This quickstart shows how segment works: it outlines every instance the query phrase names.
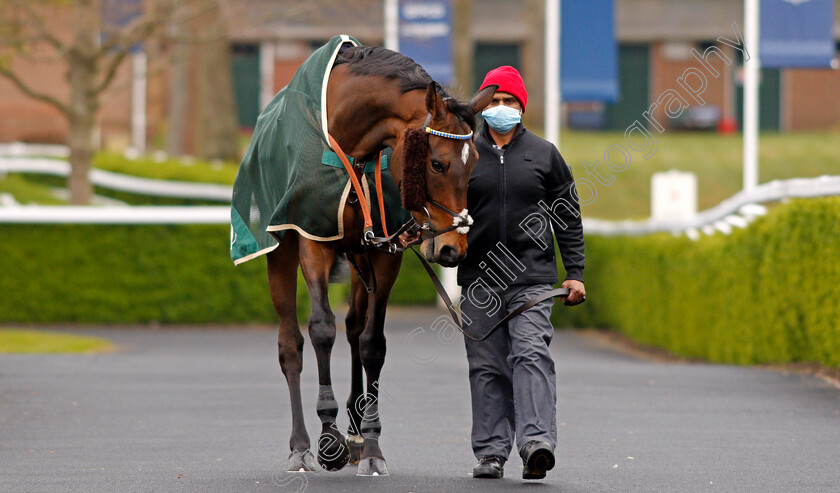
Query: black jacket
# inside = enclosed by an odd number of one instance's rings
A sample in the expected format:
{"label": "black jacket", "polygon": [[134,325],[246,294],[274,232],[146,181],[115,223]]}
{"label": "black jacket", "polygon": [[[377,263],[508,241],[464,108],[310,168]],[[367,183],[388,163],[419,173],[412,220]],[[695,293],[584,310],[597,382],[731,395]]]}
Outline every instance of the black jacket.
{"label": "black jacket", "polygon": [[467,256],[460,262],[458,270],[458,285],[467,286],[481,277],[490,287],[501,283],[507,284],[558,283],[557,268],[552,230],[557,239],[567,278],[583,281],[584,255],[584,241],[578,201],[571,170],[554,145],[526,130],[523,125],[519,124],[510,143],[498,149],[484,124],[476,139],[476,148],[480,156],[469,180],[467,205],[474,222],[467,236],[468,245]]}

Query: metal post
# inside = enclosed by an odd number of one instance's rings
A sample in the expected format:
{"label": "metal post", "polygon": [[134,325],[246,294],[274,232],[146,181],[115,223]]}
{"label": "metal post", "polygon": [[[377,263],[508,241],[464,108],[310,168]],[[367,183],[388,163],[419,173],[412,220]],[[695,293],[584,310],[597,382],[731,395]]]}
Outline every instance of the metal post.
{"label": "metal post", "polygon": [[384,47],[394,51],[399,51],[399,0],[385,0],[384,5]]}
{"label": "metal post", "polygon": [[560,87],[560,0],[546,0],[545,5],[546,32],[545,39],[545,122],[545,136],[547,140],[559,148],[560,136],[560,106],[561,102]]}
{"label": "metal post", "polygon": [[743,156],[743,190],[752,190],[758,185],[759,109],[759,88],[760,66],[759,47],[760,11],[760,0],[745,0],[745,16],[744,27],[745,42],[750,58],[744,62]]}

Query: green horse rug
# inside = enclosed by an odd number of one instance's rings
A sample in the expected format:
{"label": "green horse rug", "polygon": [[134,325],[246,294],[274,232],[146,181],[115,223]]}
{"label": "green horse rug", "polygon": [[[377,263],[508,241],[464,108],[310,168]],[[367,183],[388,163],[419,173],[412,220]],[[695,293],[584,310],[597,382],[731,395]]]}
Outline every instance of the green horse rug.
{"label": "green horse rug", "polygon": [[[332,67],[343,44],[361,45],[353,36],[334,36],[328,43],[317,50],[298,69],[291,82],[276,95],[259,116],[250,145],[242,161],[234,184],[231,213],[230,256],[237,265],[267,253],[277,247],[287,231],[292,230],[307,238],[318,241],[330,241],[343,238],[343,211],[352,186],[348,174],[328,143],[326,91]],[[383,235],[378,207],[373,207],[376,190],[373,172],[376,165],[382,168],[382,185],[388,231],[397,230],[410,216],[402,209],[399,191],[389,171],[390,148],[378,162],[371,161],[364,164],[364,176],[361,181],[377,237]]]}

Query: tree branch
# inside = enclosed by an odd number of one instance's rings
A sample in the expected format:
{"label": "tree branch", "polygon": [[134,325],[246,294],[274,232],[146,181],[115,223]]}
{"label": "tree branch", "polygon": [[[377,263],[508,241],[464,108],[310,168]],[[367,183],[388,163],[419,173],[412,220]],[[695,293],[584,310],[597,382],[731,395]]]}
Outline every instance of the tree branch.
{"label": "tree branch", "polygon": [[107,63],[107,67],[105,70],[105,74],[101,82],[93,89],[93,93],[97,95],[97,96],[106,90],[113,81],[118,69],[127,56],[130,52],[130,50],[122,50],[113,55]]}
{"label": "tree branch", "polygon": [[31,46],[39,41],[39,38],[35,37],[18,39],[13,42],[7,42],[10,40],[4,40],[0,39],[0,50],[6,50],[7,54],[13,54],[29,61],[37,63],[54,63],[64,61],[64,55],[60,53],[56,53],[49,55],[36,53]]}
{"label": "tree branch", "polygon": [[102,56],[112,51],[129,51],[134,44],[142,41],[156,31],[156,25],[162,21],[156,17],[141,17],[133,21],[125,27],[117,32],[105,33],[107,40],[100,47],[97,55]]}
{"label": "tree branch", "polygon": [[64,53],[67,49],[67,47],[47,29],[43,22],[43,20],[35,11],[32,5],[25,0],[16,2],[23,9],[37,33],[37,38],[46,41],[56,49],[60,53]]}
{"label": "tree branch", "polygon": [[165,1],[161,0],[152,4],[152,11],[138,16],[124,26],[111,32],[104,32],[107,39],[100,47],[99,52],[100,57],[112,51],[123,51],[130,50],[135,45],[147,39],[163,29],[166,25],[175,22],[183,22],[176,20],[176,16],[179,12],[188,10],[192,2]]}
{"label": "tree branch", "polygon": [[69,117],[70,113],[69,107],[53,96],[35,91],[28,86],[13,72],[8,68],[0,64],[0,76],[8,80],[19,90],[27,96],[33,99],[49,104],[59,110],[60,112]]}
{"label": "tree branch", "polygon": [[[174,65],[186,58],[182,56],[169,55],[156,58],[156,59],[150,56],[147,62],[148,63],[145,74],[148,79],[159,76],[164,73]],[[106,88],[109,91],[116,92],[127,89],[131,87],[131,80],[126,81],[121,81]]]}

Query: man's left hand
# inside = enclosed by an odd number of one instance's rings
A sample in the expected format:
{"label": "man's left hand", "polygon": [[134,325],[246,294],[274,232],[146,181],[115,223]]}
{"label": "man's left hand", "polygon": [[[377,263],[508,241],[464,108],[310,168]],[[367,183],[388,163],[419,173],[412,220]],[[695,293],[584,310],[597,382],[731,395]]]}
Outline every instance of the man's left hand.
{"label": "man's left hand", "polygon": [[569,289],[569,294],[566,298],[565,305],[570,306],[576,305],[582,303],[585,299],[585,288],[583,282],[576,280],[569,279],[562,283],[561,287]]}
{"label": "man's left hand", "polygon": [[407,231],[401,234],[398,238],[403,248],[408,248],[408,246],[421,238],[419,231],[415,233],[410,233]]}

